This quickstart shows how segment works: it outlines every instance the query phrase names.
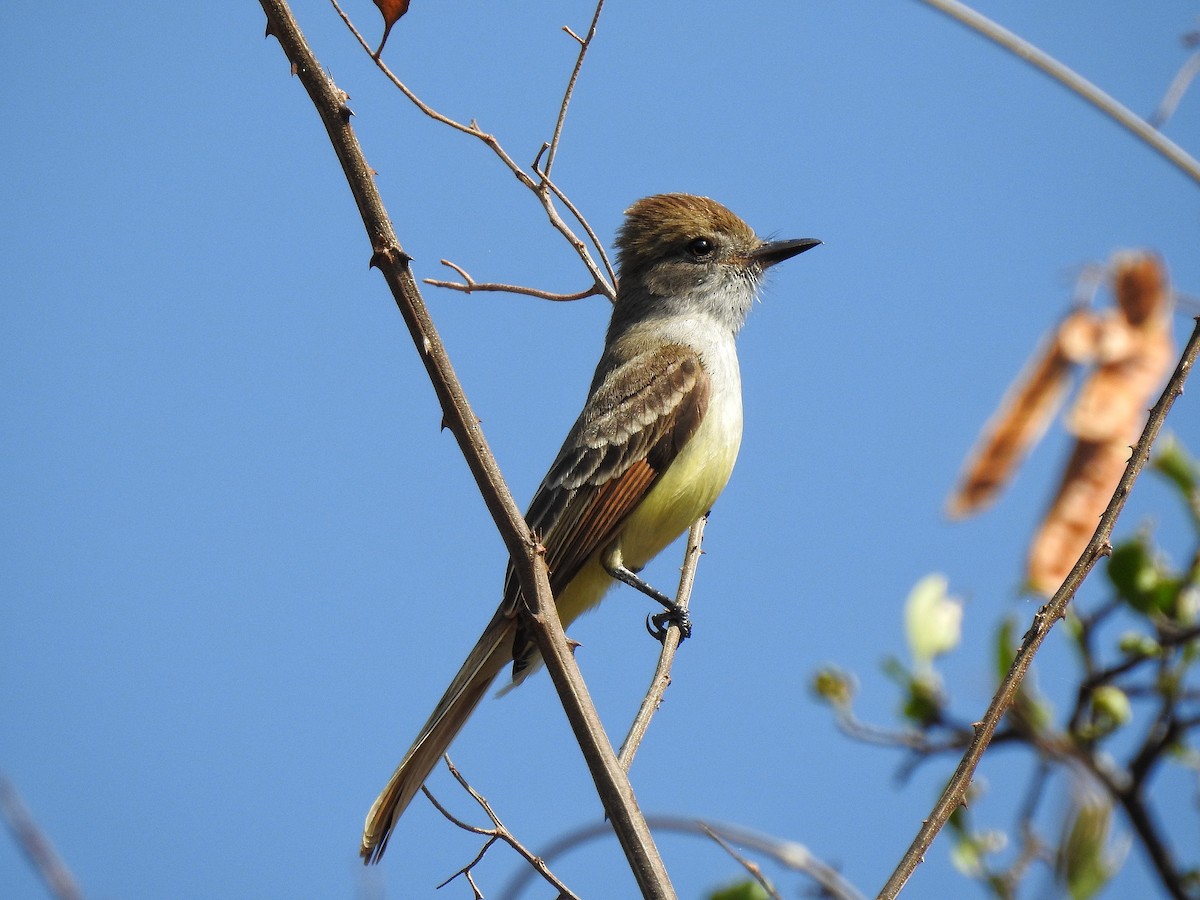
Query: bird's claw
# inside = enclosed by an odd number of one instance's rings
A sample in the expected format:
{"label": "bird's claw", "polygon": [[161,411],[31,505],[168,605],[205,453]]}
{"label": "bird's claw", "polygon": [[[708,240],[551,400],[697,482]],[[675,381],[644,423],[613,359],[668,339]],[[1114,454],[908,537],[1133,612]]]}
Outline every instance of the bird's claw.
{"label": "bird's claw", "polygon": [[680,629],[680,641],[684,640],[691,635],[692,627],[689,612],[685,607],[676,605],[661,613],[647,616],[646,627],[649,634],[661,643],[665,642],[666,636],[670,626],[674,625]]}

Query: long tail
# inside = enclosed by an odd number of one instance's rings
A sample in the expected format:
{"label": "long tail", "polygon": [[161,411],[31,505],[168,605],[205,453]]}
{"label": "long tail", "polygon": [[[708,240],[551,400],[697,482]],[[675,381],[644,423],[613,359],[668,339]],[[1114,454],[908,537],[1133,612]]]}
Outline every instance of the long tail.
{"label": "long tail", "polygon": [[487,691],[490,684],[512,658],[513,634],[512,620],[498,613],[470,653],[411,747],[372,806],[366,819],[360,852],[365,864],[376,863],[382,857],[395,824]]}

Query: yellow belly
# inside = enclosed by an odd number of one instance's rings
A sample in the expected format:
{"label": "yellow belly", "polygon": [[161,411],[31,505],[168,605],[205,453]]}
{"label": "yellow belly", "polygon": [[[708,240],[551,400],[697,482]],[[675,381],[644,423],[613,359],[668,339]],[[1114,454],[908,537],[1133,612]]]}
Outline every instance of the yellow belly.
{"label": "yellow belly", "polygon": [[[698,518],[709,510],[728,482],[740,447],[741,427],[740,402],[735,402],[721,415],[720,404],[713,404],[700,427],[624,524],[616,540],[616,550],[622,563],[636,572],[684,532]],[[564,627],[599,602],[613,582],[598,560],[609,548],[605,548],[590,559],[556,600]],[[675,585],[655,585],[669,595],[674,595]]]}

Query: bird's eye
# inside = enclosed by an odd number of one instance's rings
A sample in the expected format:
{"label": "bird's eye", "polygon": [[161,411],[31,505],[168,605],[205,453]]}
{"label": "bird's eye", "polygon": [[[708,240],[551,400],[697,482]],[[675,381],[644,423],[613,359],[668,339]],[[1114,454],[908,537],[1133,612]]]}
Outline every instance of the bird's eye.
{"label": "bird's eye", "polygon": [[699,237],[694,239],[689,243],[687,248],[689,253],[695,258],[699,260],[706,259],[712,255],[714,251],[714,245],[712,241],[705,237]]}

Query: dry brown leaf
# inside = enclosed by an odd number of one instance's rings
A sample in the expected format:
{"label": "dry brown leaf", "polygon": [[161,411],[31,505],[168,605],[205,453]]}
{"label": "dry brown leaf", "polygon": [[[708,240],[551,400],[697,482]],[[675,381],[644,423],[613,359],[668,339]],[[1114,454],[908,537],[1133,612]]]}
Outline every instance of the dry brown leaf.
{"label": "dry brown leaf", "polygon": [[1078,440],[1063,475],[1058,491],[1031,545],[1027,568],[1027,578],[1030,589],[1041,595],[1050,596],[1058,589],[1091,538],[1129,459],[1136,432],[1135,427],[1125,440],[1099,443]]}
{"label": "dry brown leaf", "polygon": [[954,519],[977,513],[990,504],[1009,480],[1029,450],[1041,437],[1061,405],[1068,387],[1071,365],[1094,354],[1094,316],[1089,310],[1077,310],[1067,317],[1052,336],[1043,342],[1004,396],[997,411],[986,425],[976,446],[968,457],[958,486],[947,501],[947,514]]}
{"label": "dry brown leaf", "polygon": [[1165,377],[1174,355],[1166,274],[1161,262],[1153,253],[1125,252],[1114,256],[1113,277],[1118,309],[1106,314],[1099,322],[1098,366],[1083,385],[1076,402],[1066,419],[1066,428],[1081,439],[1096,442],[1119,440],[1129,431],[1131,421],[1139,425],[1154,393]]}
{"label": "dry brown leaf", "polygon": [[995,499],[1033,444],[1039,440],[1062,401],[1072,365],[1094,365],[1064,423],[1077,440],[1057,492],[1029,549],[1028,582],[1031,589],[1046,596],[1056,591],[1088,543],[1123,472],[1154,393],[1162,383],[1174,357],[1170,315],[1170,289],[1165,267],[1159,256],[1147,251],[1125,251],[1115,254],[1109,266],[1117,308],[1100,314],[1082,308],[1069,315],[1033,356],[1006,395],[967,461],[960,483],[946,505],[949,516],[960,517],[977,512]]}
{"label": "dry brown leaf", "polygon": [[1170,316],[1170,294],[1165,269],[1160,259],[1152,253],[1129,251],[1115,255],[1111,268],[1118,309],[1096,318],[1095,368],[1083,386],[1064,424],[1078,439],[1056,495],[1030,548],[1027,573],[1030,589],[1047,596],[1057,590],[1091,538],[1129,459],[1130,449],[1142,427],[1153,395],[1163,382],[1174,356]]}
{"label": "dry brown leaf", "polygon": [[1125,251],[1115,254],[1112,262],[1114,289],[1118,304],[1128,321],[1135,326],[1168,314],[1170,294],[1168,277],[1161,257],[1151,251]]}
{"label": "dry brown leaf", "polygon": [[382,52],[392,27],[398,19],[407,13],[411,0],[373,0],[381,12],[385,26],[379,46],[373,55],[378,59]]}

